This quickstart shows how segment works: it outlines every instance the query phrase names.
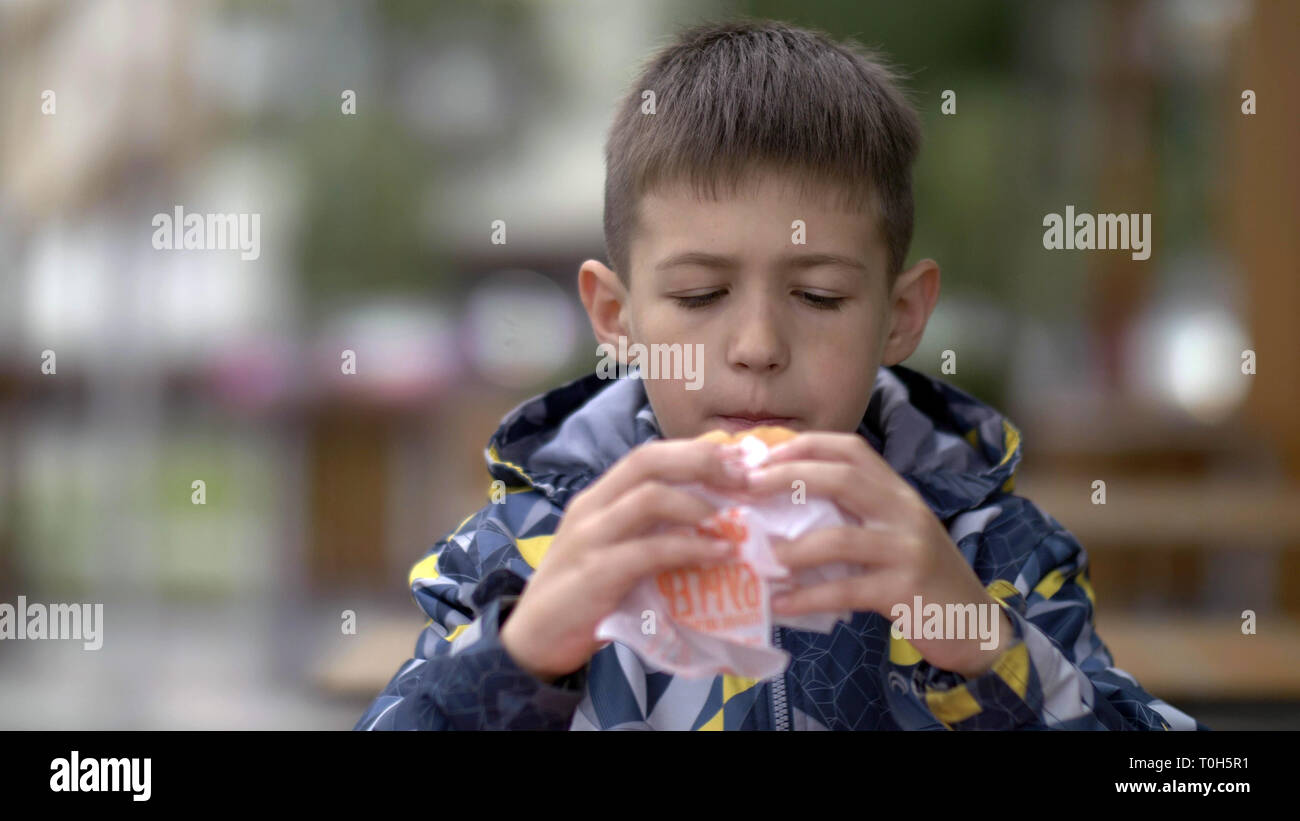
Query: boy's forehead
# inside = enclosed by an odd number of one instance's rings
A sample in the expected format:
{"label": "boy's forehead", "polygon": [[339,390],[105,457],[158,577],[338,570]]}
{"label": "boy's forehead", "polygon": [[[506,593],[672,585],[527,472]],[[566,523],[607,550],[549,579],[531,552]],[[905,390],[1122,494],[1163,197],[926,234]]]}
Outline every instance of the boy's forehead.
{"label": "boy's forehead", "polygon": [[816,254],[844,257],[859,262],[868,272],[883,271],[887,257],[879,220],[878,198],[873,194],[865,208],[855,209],[843,204],[844,195],[829,185],[812,185],[785,177],[768,175],[748,178],[733,190],[719,187],[714,198],[683,182],[660,186],[646,193],[638,204],[636,224],[630,247],[634,267],[642,271],[660,269],[676,260],[690,260],[693,252],[740,256],[780,254],[784,258],[810,257]]}

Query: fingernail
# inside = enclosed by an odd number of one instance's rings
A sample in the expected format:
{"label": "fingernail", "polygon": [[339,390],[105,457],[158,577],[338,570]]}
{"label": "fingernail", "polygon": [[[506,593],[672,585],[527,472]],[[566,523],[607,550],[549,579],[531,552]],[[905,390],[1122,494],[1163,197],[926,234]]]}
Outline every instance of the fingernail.
{"label": "fingernail", "polygon": [[727,555],[733,551],[734,547],[732,542],[723,540],[713,541],[710,547],[711,551],[719,555]]}

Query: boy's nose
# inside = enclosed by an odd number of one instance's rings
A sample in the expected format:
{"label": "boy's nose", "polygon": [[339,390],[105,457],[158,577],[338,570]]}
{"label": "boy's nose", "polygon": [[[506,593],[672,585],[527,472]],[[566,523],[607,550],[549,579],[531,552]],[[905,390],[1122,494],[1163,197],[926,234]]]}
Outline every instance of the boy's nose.
{"label": "boy's nose", "polygon": [[742,368],[760,373],[779,370],[784,367],[788,358],[788,351],[776,317],[768,310],[760,307],[747,308],[739,319],[740,323],[732,338],[728,355],[728,364],[733,367]]}

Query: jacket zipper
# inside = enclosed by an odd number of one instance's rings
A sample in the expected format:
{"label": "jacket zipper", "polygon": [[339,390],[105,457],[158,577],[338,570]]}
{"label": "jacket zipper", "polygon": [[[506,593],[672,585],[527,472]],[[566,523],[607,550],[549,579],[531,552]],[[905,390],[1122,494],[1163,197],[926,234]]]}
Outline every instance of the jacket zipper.
{"label": "jacket zipper", "polygon": [[[772,683],[771,693],[772,701],[772,712],[776,731],[789,731],[789,721],[787,699],[785,684],[785,673],[783,671]],[[781,649],[781,627],[774,627],[773,633],[774,639],[774,647]]]}

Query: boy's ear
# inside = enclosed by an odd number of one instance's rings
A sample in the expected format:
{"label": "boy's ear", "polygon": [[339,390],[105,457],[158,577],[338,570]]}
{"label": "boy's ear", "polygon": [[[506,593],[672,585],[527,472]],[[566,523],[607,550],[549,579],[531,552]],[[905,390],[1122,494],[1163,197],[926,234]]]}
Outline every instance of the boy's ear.
{"label": "boy's ear", "polygon": [[886,366],[897,364],[908,358],[919,345],[929,318],[936,304],[940,289],[940,268],[933,259],[924,259],[899,274],[888,300],[891,308],[887,319],[889,330],[882,352],[881,363]]}
{"label": "boy's ear", "polygon": [[609,343],[617,346],[619,336],[629,337],[625,316],[627,301],[627,291],[616,273],[597,260],[589,259],[582,264],[578,278],[579,293],[591,323],[595,335],[599,343]]}

